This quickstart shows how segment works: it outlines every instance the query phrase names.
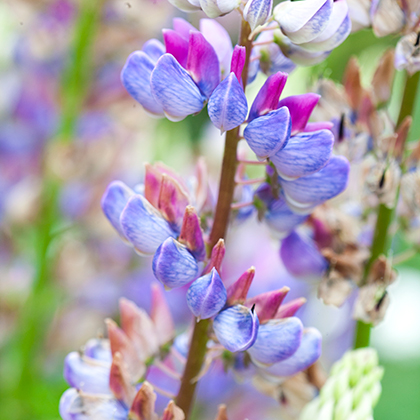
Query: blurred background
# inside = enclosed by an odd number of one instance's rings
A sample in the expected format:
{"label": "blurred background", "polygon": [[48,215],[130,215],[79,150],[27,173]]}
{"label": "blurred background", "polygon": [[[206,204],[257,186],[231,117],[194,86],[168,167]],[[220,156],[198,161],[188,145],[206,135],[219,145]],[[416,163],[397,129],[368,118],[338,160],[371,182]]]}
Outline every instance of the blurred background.
{"label": "blurred background", "polygon": [[[193,174],[195,158],[205,155],[214,192],[216,187],[224,139],[209,122],[205,112],[177,123],[150,118],[122,87],[119,76],[127,56],[151,37],[161,38],[161,28],[172,26],[173,16],[181,16],[196,24],[202,16],[198,13],[185,16],[164,0],[3,0],[0,4],[0,278],[0,418],[10,420],[30,419],[45,420],[59,419],[58,402],[67,386],[62,376],[63,359],[67,353],[79,348],[90,338],[104,332],[104,317],[117,317],[118,297],[125,296],[148,310],[150,300],[151,260],[137,257],[117,236],[101,212],[100,199],[109,181],[119,179],[132,186],[141,181],[144,169],[143,162],[161,160],[187,178]],[[420,419],[420,258],[414,257],[398,267],[399,279],[390,289],[391,305],[384,322],[373,331],[372,344],[378,349],[385,372],[382,397],[375,411],[375,420]],[[271,238],[266,227],[251,220],[245,226],[236,226],[228,243],[225,273],[233,278],[249,267],[249,260],[256,267],[258,283],[253,286],[256,292],[261,285],[291,286],[290,299],[304,294],[310,298],[300,314],[306,324],[318,327],[324,336],[324,364],[327,369],[351,345],[354,325],[348,321],[351,311],[348,304],[339,309],[326,307],[317,300],[315,287],[290,278],[278,258],[278,242]],[[304,93],[321,76],[340,82],[347,62],[353,54],[359,57],[364,82],[369,83],[380,55],[397,41],[391,37],[376,39],[370,30],[363,30],[351,36],[322,63],[311,68],[300,68],[290,75],[285,94]],[[182,292],[172,291],[167,295],[179,329],[189,323]],[[238,27],[238,16],[233,13],[220,20],[236,41]],[[413,141],[420,137],[420,104],[418,100],[410,136]],[[247,92],[250,97],[256,94],[264,79],[258,77]],[[397,73],[394,89],[398,99],[402,78]],[[390,113],[398,114],[398,104],[390,103]],[[396,251],[403,246],[396,235],[394,245]]]}

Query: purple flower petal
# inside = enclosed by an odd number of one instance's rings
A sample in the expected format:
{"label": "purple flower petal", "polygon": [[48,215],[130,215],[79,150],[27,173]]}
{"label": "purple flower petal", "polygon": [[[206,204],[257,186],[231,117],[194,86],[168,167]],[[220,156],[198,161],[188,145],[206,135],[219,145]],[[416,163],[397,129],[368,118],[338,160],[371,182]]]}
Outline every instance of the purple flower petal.
{"label": "purple flower petal", "polygon": [[303,331],[301,343],[296,352],[289,358],[281,362],[275,364],[265,369],[265,372],[277,376],[291,376],[296,374],[301,371],[306,369],[318,360],[321,354],[322,348],[322,337],[319,331],[314,328],[308,328]]}
{"label": "purple flower petal", "polygon": [[267,212],[265,216],[265,221],[270,227],[278,232],[283,233],[287,233],[306,220],[308,216],[294,213],[288,206],[285,200],[281,197],[272,203],[269,207]]}
{"label": "purple flower petal", "polygon": [[269,158],[276,167],[278,174],[284,179],[294,179],[312,174],[318,171],[325,166],[331,157],[334,141],[334,137],[331,131],[327,130],[322,130],[309,133],[301,133],[291,137],[286,146],[274,155]]}
{"label": "purple flower petal", "polygon": [[251,107],[249,115],[248,120],[251,121],[260,116],[266,114],[271,111],[277,109],[280,96],[286,83],[288,77],[287,73],[279,72],[269,77],[261,88],[254,101]]}
{"label": "purple flower petal", "polygon": [[328,265],[327,261],[318,250],[314,242],[309,238],[304,238],[296,232],[294,230],[287,238],[283,239],[280,249],[280,255],[284,265],[289,272],[294,276],[308,280],[313,279],[319,279],[327,269]]}
{"label": "purple flower petal", "polygon": [[142,51],[148,55],[151,60],[155,63],[156,63],[159,58],[165,53],[165,47],[159,40],[155,39],[151,39],[147,41],[146,41],[142,48]]}
{"label": "purple flower petal", "polygon": [[266,22],[271,13],[272,8],[273,4],[273,0],[248,0],[243,13],[244,20],[250,24],[251,30],[254,30],[257,26],[262,25]]}
{"label": "purple flower petal", "polygon": [[170,236],[159,246],[154,256],[152,266],[155,277],[168,288],[177,288],[185,285],[197,278],[199,271],[198,265],[195,259],[185,246],[180,243]]}
{"label": "purple flower petal", "polygon": [[254,344],[248,351],[254,361],[258,363],[267,365],[277,363],[290,357],[299,347],[301,342],[303,327],[301,321],[295,317],[278,320],[269,320],[266,324],[260,325],[257,338]]}
{"label": "purple flower petal", "polygon": [[109,386],[110,363],[107,363],[98,361],[85,356],[81,356],[79,352],[72,352],[67,355],[64,364],[64,379],[73,387],[88,393],[101,394],[110,394],[111,392]]}
{"label": "purple flower petal", "polygon": [[239,82],[234,73],[231,73],[226,79],[221,82],[214,91],[209,100],[208,109],[209,116],[214,125],[222,131],[222,132],[230,130],[240,125],[246,118],[248,107],[246,98],[243,90]]}
{"label": "purple flower petal", "polygon": [[134,195],[134,191],[130,189],[127,185],[120,181],[113,181],[107,188],[102,198],[101,203],[102,208],[105,215],[108,219],[114,228],[115,228],[122,238],[126,239],[121,227],[120,220],[121,214],[129,199]]}
{"label": "purple flower petal", "polygon": [[253,345],[257,337],[259,322],[256,312],[242,305],[235,305],[224,310],[217,315],[213,323],[213,328],[218,341],[228,350],[232,352],[242,351],[246,350]]}
{"label": "purple flower petal", "polygon": [[190,76],[175,59],[171,54],[164,54],[158,61],[151,75],[151,90],[156,100],[163,109],[168,119],[175,121],[179,121],[192,114],[198,113],[203,108],[206,99],[201,93],[199,89]]}
{"label": "purple flower petal", "polygon": [[156,116],[163,116],[163,110],[161,106],[152,95],[150,83],[151,74],[155,65],[154,61],[143,51],[136,51],[130,55],[121,73],[121,79],[122,83],[129,94],[143,106],[145,110]]}
{"label": "purple flower petal", "polygon": [[274,8],[274,19],[278,22],[283,33],[294,43],[299,44],[310,41],[317,37],[327,26],[332,13],[333,0],[314,0],[310,1],[284,1]]}
{"label": "purple flower petal", "polygon": [[188,41],[190,31],[192,30],[196,31],[196,28],[184,19],[182,18],[177,17],[173,18],[173,29]]}
{"label": "purple flower petal", "polygon": [[175,237],[176,233],[173,231],[168,223],[148,201],[142,195],[133,195],[130,199],[121,214],[120,219],[122,230],[125,236],[133,245],[136,250],[141,254],[153,254],[157,249],[161,243],[165,241],[168,237]]}
{"label": "purple flower petal", "polygon": [[284,107],[270,112],[266,115],[263,115],[251,121],[244,130],[244,136],[249,146],[260,159],[271,157],[280,150],[285,147],[289,139],[292,125],[289,111],[287,107]]}
{"label": "purple flower petal", "polygon": [[229,35],[225,28],[216,21],[212,19],[200,19],[200,31],[204,36],[208,42],[212,45],[218,57],[220,64],[223,78],[230,74],[229,70],[231,61],[232,53],[233,50],[231,40]]}
{"label": "purple flower petal", "polygon": [[187,291],[186,297],[188,306],[194,315],[199,319],[207,319],[216,315],[225,305],[227,297],[227,293],[224,285],[218,273],[214,267],[210,273],[203,276],[194,281]]}
{"label": "purple flower petal", "polygon": [[192,78],[203,93],[208,99],[220,81],[220,67],[217,55],[213,47],[199,31],[190,31],[187,67],[186,67]]}
{"label": "purple flower petal", "polygon": [[300,131],[303,131],[306,126],[312,112],[315,107],[320,99],[320,95],[313,93],[309,93],[305,94],[292,96],[287,97],[279,101],[278,108],[285,106],[289,109],[292,121],[292,135]]}
{"label": "purple flower petal", "polygon": [[246,56],[246,51],[245,47],[240,46],[236,45],[233,52],[232,56],[231,65],[231,69],[230,71],[234,73],[236,77],[241,84],[242,87],[242,73],[245,62]]}
{"label": "purple flower petal", "polygon": [[314,174],[291,181],[280,179],[287,202],[295,207],[306,207],[316,205],[334,197],[344,191],[347,185],[349,170],[349,162],[343,157],[333,156],[324,168]]}
{"label": "purple flower petal", "polygon": [[166,50],[166,53],[171,54],[178,62],[182,67],[186,68],[187,63],[188,51],[189,47],[188,40],[175,31],[170,29],[163,29],[162,32]]}

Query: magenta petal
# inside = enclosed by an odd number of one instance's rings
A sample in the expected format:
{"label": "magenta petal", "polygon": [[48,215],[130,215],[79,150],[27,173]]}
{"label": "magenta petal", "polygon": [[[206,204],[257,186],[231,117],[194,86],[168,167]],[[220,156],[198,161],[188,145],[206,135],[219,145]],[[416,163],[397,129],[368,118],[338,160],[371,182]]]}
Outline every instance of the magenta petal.
{"label": "magenta petal", "polygon": [[268,78],[260,90],[255,99],[251,107],[248,120],[251,121],[256,118],[278,108],[278,102],[281,94],[286,83],[288,77],[287,73],[278,72]]}
{"label": "magenta petal", "polygon": [[241,85],[242,85],[242,71],[245,63],[246,55],[246,51],[245,47],[237,45],[236,45],[233,52],[232,56],[231,65],[231,72],[233,72],[236,76]]}
{"label": "magenta petal", "polygon": [[307,302],[306,298],[302,297],[295,299],[283,305],[281,305],[274,318],[277,319],[292,317],[296,314],[299,309]]}
{"label": "magenta petal", "polygon": [[328,121],[323,121],[321,122],[311,122],[307,123],[303,131],[304,132],[311,132],[320,130],[324,129],[331,130],[334,126],[334,124],[332,122]]}
{"label": "magenta petal", "polygon": [[163,29],[163,36],[166,49],[166,53],[173,55],[180,65],[185,68],[187,64],[188,51],[189,45],[187,40],[177,32],[173,30],[169,29]]}
{"label": "magenta petal", "polygon": [[192,206],[187,206],[185,210],[182,226],[179,238],[179,241],[185,245],[198,261],[203,261],[206,256],[206,251],[203,237],[203,233],[200,226],[200,220],[195,210]]}
{"label": "magenta petal", "polygon": [[197,29],[183,18],[175,17],[177,18],[173,18],[173,29],[180,35],[188,41],[189,37],[189,32],[192,30],[196,31]]}
{"label": "magenta petal", "polygon": [[274,317],[278,310],[285,297],[290,290],[288,287],[284,287],[281,289],[272,291],[260,294],[254,297],[247,299],[245,305],[252,308],[255,304],[255,310],[257,314],[260,321],[261,322],[268,320]]}
{"label": "magenta petal", "polygon": [[278,108],[284,106],[288,107],[291,116],[292,122],[292,135],[304,129],[313,110],[317,104],[320,98],[320,95],[313,93],[309,93],[305,94],[292,96],[287,97],[279,101]]}
{"label": "magenta petal", "polygon": [[252,267],[245,272],[245,273],[241,275],[239,279],[230,286],[227,290],[227,304],[230,306],[238,303],[243,304],[245,301],[250,287],[255,275],[255,269],[256,268]]}
{"label": "magenta petal", "polygon": [[214,49],[201,33],[197,31],[191,31],[189,39],[189,48],[188,53],[187,68],[192,78],[203,93],[208,99],[220,81],[220,67],[217,55]]}

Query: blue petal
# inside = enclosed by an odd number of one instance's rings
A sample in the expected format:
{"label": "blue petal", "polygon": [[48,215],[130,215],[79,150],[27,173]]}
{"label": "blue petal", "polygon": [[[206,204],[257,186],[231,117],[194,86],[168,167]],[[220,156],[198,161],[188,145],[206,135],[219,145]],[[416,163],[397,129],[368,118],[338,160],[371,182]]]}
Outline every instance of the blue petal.
{"label": "blue petal", "polygon": [[225,305],[227,297],[227,292],[223,283],[218,273],[214,267],[210,273],[201,277],[194,282],[189,288],[186,296],[188,305],[193,314],[200,319],[207,319],[217,314]]}
{"label": "blue petal", "polygon": [[208,109],[209,116],[214,125],[222,131],[228,131],[240,125],[246,118],[248,107],[247,101],[243,90],[238,80],[232,71],[229,76],[222,81],[214,91],[209,100]]}
{"label": "blue petal", "polygon": [[69,384],[71,386],[87,393],[110,394],[111,392],[109,386],[110,365],[106,363],[102,363],[84,356],[83,357],[77,352],[72,352],[66,356],[64,364],[64,378]]}
{"label": "blue petal", "polygon": [[287,107],[283,107],[277,110],[272,111],[265,115],[259,117],[253,120],[249,123],[244,131],[244,136],[249,146],[260,159],[264,159],[272,156],[284,147],[287,143],[290,136],[292,123],[289,111]]}
{"label": "blue petal", "polygon": [[266,22],[271,13],[273,2],[272,0],[249,0],[246,5],[243,12],[244,20],[250,24],[251,30],[254,30],[257,26],[262,25]]}
{"label": "blue petal", "polygon": [[164,54],[158,61],[151,75],[151,90],[156,100],[163,109],[168,119],[175,121],[179,121],[192,114],[198,113],[204,106],[206,99],[201,93],[199,89],[189,74],[176,60],[171,54]]}
{"label": "blue petal", "polygon": [[265,220],[270,227],[275,230],[281,233],[287,233],[306,220],[308,216],[294,213],[288,206],[285,200],[281,197],[272,203],[271,203],[265,216]]}
{"label": "blue petal", "polygon": [[324,168],[314,174],[291,181],[286,180],[279,178],[285,194],[286,201],[290,204],[297,207],[309,205],[317,205],[341,193],[346,188],[348,179],[349,169],[349,162],[343,157],[333,156]]}
{"label": "blue petal", "polygon": [[154,257],[152,266],[155,277],[167,287],[170,288],[175,288],[183,286],[195,279],[197,277],[199,268],[195,259],[186,247],[171,237],[169,237],[158,248]]}
{"label": "blue petal", "polygon": [[217,315],[213,323],[213,328],[218,341],[228,350],[232,352],[242,351],[246,350],[253,345],[257,337],[259,326],[259,321],[256,312],[242,305],[235,305],[224,310]]}
{"label": "blue petal", "polygon": [[318,360],[321,354],[322,346],[322,337],[319,331],[314,328],[308,328],[303,331],[301,343],[297,351],[289,358],[283,361],[266,368],[266,372],[276,376],[291,376],[296,374],[301,371],[306,369]]}
{"label": "blue petal", "polygon": [[254,361],[263,364],[274,364],[286,359],[296,352],[301,342],[303,327],[301,321],[294,317],[277,320],[269,320],[266,324],[260,325],[257,338],[253,346],[248,351]]}
{"label": "blue petal", "polygon": [[156,63],[159,58],[165,53],[165,47],[159,40],[155,39],[150,39],[143,45],[142,50],[145,54],[146,53],[153,62]]}
{"label": "blue petal", "polygon": [[130,95],[142,105],[145,109],[147,111],[156,116],[163,116],[163,109],[152,95],[150,82],[151,78],[151,74],[154,68],[155,64],[151,58],[144,51],[136,51],[130,55],[121,73],[121,79],[122,83]]}
{"label": "blue petal", "polygon": [[115,228],[122,238],[126,238],[122,230],[120,222],[120,216],[122,212],[130,197],[134,195],[134,191],[132,190],[121,181],[113,181],[108,187],[103,196],[101,201],[101,205],[104,213],[114,228]]}
{"label": "blue petal", "polygon": [[319,251],[316,246],[310,238],[304,238],[294,231],[289,236],[282,241],[280,253],[283,263],[288,271],[293,275],[299,278],[310,279],[314,278],[319,279],[323,274],[329,265],[326,260]]}
{"label": "blue petal", "polygon": [[331,156],[334,140],[334,136],[330,130],[320,130],[315,132],[305,133],[301,133],[291,137],[286,146],[274,155],[269,158],[276,167],[278,173],[282,178],[291,179],[309,175],[319,170],[326,165]]}
{"label": "blue petal", "polygon": [[146,199],[140,195],[134,195],[128,202],[121,215],[120,220],[122,230],[125,236],[133,245],[136,250],[141,254],[151,254],[155,253],[160,244],[165,241],[168,237],[175,237],[176,233],[173,231],[168,223]]}

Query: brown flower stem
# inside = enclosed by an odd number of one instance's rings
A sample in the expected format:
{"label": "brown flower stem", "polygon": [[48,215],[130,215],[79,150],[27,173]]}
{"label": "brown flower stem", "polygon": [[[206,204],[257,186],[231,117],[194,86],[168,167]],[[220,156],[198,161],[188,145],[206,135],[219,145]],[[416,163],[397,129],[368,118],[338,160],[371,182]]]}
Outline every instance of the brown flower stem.
{"label": "brown flower stem", "polygon": [[[389,228],[393,219],[395,207],[398,199],[399,191],[398,190],[394,206],[389,208],[383,204],[378,205],[377,219],[371,249],[371,253],[370,258],[365,268],[362,285],[366,283],[369,272],[375,260],[382,254],[386,254],[389,246]],[[420,71],[413,75],[407,77],[403,98],[397,123],[397,127],[408,115],[411,115],[414,107],[419,81]],[[371,329],[372,325],[359,321],[357,323],[354,344],[355,349],[369,346]]]}
{"label": "brown flower stem", "polygon": [[[229,220],[235,185],[235,177],[237,165],[237,147],[239,139],[239,127],[226,132],[225,146],[219,188],[219,193],[212,230],[209,237],[208,250],[210,252],[218,240],[225,237]],[[179,407],[183,410],[187,420],[189,417],[197,383],[195,379],[200,371],[205,358],[208,338],[208,331],[211,321],[207,319],[196,322],[193,333],[187,360],[176,402]],[[249,61],[252,48],[252,40],[248,40],[251,31],[248,23],[242,20],[239,40],[239,44],[246,47],[246,59],[242,75],[243,86],[246,87],[248,71]]]}

